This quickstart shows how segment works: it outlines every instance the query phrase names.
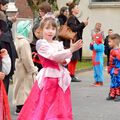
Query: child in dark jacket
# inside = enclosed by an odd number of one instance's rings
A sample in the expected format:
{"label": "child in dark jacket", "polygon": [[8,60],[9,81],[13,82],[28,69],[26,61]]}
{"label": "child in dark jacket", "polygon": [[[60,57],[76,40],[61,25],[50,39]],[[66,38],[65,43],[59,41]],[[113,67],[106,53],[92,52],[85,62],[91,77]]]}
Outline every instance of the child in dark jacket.
{"label": "child in dark jacket", "polygon": [[107,57],[107,66],[109,66],[109,62],[110,52],[111,49],[108,43],[108,39],[111,34],[113,34],[113,30],[111,29],[108,30],[108,35],[106,37],[104,41],[105,51],[104,52]]}

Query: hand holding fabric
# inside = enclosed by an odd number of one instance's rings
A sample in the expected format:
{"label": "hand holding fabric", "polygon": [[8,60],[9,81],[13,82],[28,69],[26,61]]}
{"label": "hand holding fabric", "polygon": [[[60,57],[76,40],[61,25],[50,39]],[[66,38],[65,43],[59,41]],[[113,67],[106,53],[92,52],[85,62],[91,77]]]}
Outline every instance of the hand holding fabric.
{"label": "hand holding fabric", "polygon": [[5,76],[6,75],[2,72],[0,72],[0,80],[3,80]]}
{"label": "hand holding fabric", "polygon": [[2,49],[0,50],[1,54],[1,57],[6,57],[4,56],[8,55],[8,51],[6,49]]}

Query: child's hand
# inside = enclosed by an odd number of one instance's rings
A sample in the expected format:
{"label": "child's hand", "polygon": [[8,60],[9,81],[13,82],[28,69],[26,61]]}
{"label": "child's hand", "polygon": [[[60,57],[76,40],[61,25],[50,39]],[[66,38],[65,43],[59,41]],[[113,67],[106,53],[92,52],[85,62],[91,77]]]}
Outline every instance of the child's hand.
{"label": "child's hand", "polygon": [[9,20],[13,22],[13,23],[17,21],[18,16],[19,12],[17,12],[14,16],[10,17],[8,17]]}
{"label": "child's hand", "polygon": [[0,80],[3,80],[5,76],[5,73],[1,72],[0,73]]}
{"label": "child's hand", "polygon": [[70,50],[72,53],[80,49],[83,45],[83,41],[81,39],[79,40],[73,44],[72,41],[72,39],[70,45]]}
{"label": "child's hand", "polygon": [[1,56],[2,57],[6,57],[4,56],[8,55],[8,53],[6,49],[2,49],[0,50]]}
{"label": "child's hand", "polygon": [[83,22],[85,25],[86,27],[88,24],[88,19],[84,20]]}
{"label": "child's hand", "polygon": [[94,42],[92,42],[91,41],[90,46],[93,46],[94,44]]}

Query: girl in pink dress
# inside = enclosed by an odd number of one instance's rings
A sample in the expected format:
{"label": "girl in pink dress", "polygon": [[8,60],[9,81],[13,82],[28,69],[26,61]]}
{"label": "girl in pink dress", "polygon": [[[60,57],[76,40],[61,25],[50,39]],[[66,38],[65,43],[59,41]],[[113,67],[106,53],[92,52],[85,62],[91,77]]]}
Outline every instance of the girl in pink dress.
{"label": "girl in pink dress", "polygon": [[72,53],[82,47],[82,43],[80,40],[73,44],[71,41],[71,45],[70,49],[64,49],[62,43],[52,39],[57,35],[57,26],[56,21],[54,16],[50,14],[47,14],[42,20],[40,25],[40,29],[42,29],[43,39],[38,40],[36,46],[37,51],[40,57],[41,63],[43,67],[38,74],[34,85],[29,96],[24,105],[19,115],[17,120],[71,120],[73,119],[72,114],[72,110],[71,97],[70,88],[71,76],[70,78],[69,73],[67,70],[64,66],[69,61],[72,56]]}

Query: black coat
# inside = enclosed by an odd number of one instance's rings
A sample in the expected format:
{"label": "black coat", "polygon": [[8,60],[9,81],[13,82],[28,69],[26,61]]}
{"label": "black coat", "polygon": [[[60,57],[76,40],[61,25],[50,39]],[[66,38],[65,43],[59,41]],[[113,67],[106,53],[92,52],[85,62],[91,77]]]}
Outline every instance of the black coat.
{"label": "black coat", "polygon": [[77,32],[77,40],[82,39],[83,29],[85,28],[85,24],[84,23],[79,21],[75,16],[70,16],[70,18],[68,20],[67,25],[71,28],[73,32]]}
{"label": "black coat", "polygon": [[67,20],[67,17],[66,16],[61,14],[61,15],[58,16],[58,18],[60,25],[64,25]]}
{"label": "black coat", "polygon": [[[77,35],[76,40],[82,39],[83,29],[85,28],[85,24],[84,23],[79,21],[75,16],[70,16],[67,22],[67,25],[71,28],[73,32],[77,32]],[[83,55],[79,53],[82,52],[82,49],[79,50],[73,53],[72,60],[76,60],[81,59],[82,56]],[[70,41],[68,41],[67,48],[71,47],[70,46]]]}
{"label": "black coat", "polygon": [[111,49],[108,43],[108,37],[110,36],[106,36],[105,40],[104,40],[105,52],[104,50],[105,55],[109,55],[108,56],[110,55],[110,51]]}
{"label": "black coat", "polygon": [[10,34],[5,33],[1,33],[3,34],[0,36],[0,49],[4,48],[7,49],[9,55],[11,59],[11,70],[9,74],[11,77],[13,75],[15,68],[15,59],[17,58],[17,54],[15,46],[9,35]]}

